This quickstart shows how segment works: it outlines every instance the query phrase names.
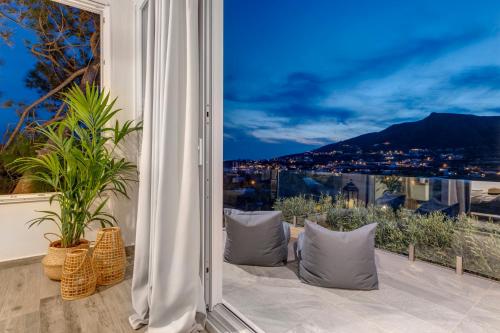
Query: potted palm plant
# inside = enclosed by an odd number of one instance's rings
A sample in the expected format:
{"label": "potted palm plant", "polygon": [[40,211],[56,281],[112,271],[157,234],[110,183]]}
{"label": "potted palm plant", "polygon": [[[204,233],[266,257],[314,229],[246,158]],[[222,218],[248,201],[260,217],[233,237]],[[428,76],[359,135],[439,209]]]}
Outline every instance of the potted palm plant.
{"label": "potted palm plant", "polygon": [[53,279],[60,279],[62,266],[66,253],[72,249],[80,247],[88,248],[89,242],[84,239],[85,231],[95,223],[105,227],[116,223],[116,218],[105,210],[110,194],[120,194],[128,198],[128,182],[136,180],[136,165],[119,156],[124,139],[130,134],[141,129],[140,125],[135,125],[131,120],[121,124],[116,120],[112,125],[112,120],[120,110],[115,108],[116,100],[110,100],[109,93],[105,94],[96,87],[87,85],[84,92],[75,84],[64,96],[63,101],[69,107],[64,118],[45,126],[39,126],[36,131],[45,140],[38,148],[39,155],[32,157],[23,157],[17,159],[9,165],[14,170],[24,175],[30,180],[47,186],[55,192],[50,198],[50,204],[57,203],[59,210],[40,211],[43,215],[28,222],[29,227],[46,222],[56,223],[59,232],[58,239],[50,243],[47,256],[42,261],[47,275]]}

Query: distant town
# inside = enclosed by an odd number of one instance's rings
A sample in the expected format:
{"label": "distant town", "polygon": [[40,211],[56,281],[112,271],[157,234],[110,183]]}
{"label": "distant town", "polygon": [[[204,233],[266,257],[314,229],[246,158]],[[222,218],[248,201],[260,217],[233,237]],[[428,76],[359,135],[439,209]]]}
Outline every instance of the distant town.
{"label": "distant town", "polygon": [[445,113],[433,113],[419,121],[395,124],[379,132],[369,133],[343,141],[327,145],[308,152],[265,159],[254,160],[246,159],[224,161],[224,206],[248,210],[261,209],[271,209],[276,198],[303,195],[317,196],[323,194],[334,196],[343,192],[345,185],[350,183],[365,204],[376,203],[387,189],[383,179],[394,179],[402,186],[398,195],[405,196],[407,205],[414,208],[433,204],[432,209],[456,209],[456,205],[487,218],[500,216],[500,157],[500,116],[479,116]]}
{"label": "distant town", "polygon": [[368,133],[343,141],[330,144],[308,152],[278,157],[266,160],[247,160],[227,161],[225,166],[238,170],[278,169],[283,170],[304,170],[333,173],[335,174],[356,173],[376,175],[394,175],[420,177],[434,177],[492,181],[500,181],[500,116],[479,116],[449,113],[431,113],[425,118],[417,121],[395,124],[379,132]]}
{"label": "distant town", "polygon": [[340,149],[326,152],[314,151],[263,160],[234,160],[225,162],[225,168],[235,171],[254,171],[268,169],[328,172],[336,174],[349,173],[356,173],[378,175],[393,175],[427,177],[455,178],[477,180],[500,181],[499,159],[494,156],[490,159],[468,159],[464,149],[457,149],[435,150],[416,148],[405,150],[390,150],[390,142],[385,142],[377,151],[373,150],[366,152],[361,149],[346,144]]}

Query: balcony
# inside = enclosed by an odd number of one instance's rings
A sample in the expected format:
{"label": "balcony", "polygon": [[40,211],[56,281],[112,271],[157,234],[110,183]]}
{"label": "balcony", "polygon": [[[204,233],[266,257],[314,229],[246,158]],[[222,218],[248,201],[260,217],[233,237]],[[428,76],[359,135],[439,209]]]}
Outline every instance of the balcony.
{"label": "balcony", "polygon": [[[376,237],[377,247],[399,254],[415,256],[422,260],[453,268],[461,264],[463,270],[496,280],[500,280],[500,218],[497,194],[491,194],[497,183],[456,179],[390,176],[358,174],[336,174],[327,172],[276,170],[244,170],[226,173],[224,200],[226,207],[248,210],[282,210],[284,219],[295,227],[292,232],[299,233],[306,218],[329,229],[340,231],[351,231],[364,225],[375,222],[379,224]],[[234,178],[247,180],[235,184]]]}
{"label": "balcony", "polygon": [[[469,181],[432,178],[395,177],[355,174],[337,175],[325,172],[248,170],[227,172],[225,202],[236,204],[235,208],[252,208],[281,211],[285,221],[291,224],[291,240],[288,245],[288,265],[278,267],[264,267],[224,264],[223,295],[225,301],[265,332],[495,332],[500,326],[500,320],[497,314],[500,309],[500,244],[498,216],[485,213],[495,211],[495,201],[490,199],[486,192],[477,190],[478,184]],[[305,218],[335,231],[351,231],[366,224],[377,222],[376,243],[376,262],[380,289],[372,291],[357,291],[315,287],[301,282],[298,276],[298,266],[293,251],[293,245],[299,233],[303,232]],[[243,185],[230,181],[234,177],[244,181]],[[237,192],[234,186],[248,189]]]}
{"label": "balcony", "polygon": [[410,262],[406,257],[381,250],[376,250],[376,261],[379,278],[379,290],[371,291],[354,291],[322,288],[307,285],[301,282],[296,275],[297,267],[290,247],[288,265],[283,267],[263,267],[241,266],[224,263],[223,299],[267,333],[296,332],[495,332],[500,326],[500,283],[468,274],[458,275],[452,270],[421,261]]}

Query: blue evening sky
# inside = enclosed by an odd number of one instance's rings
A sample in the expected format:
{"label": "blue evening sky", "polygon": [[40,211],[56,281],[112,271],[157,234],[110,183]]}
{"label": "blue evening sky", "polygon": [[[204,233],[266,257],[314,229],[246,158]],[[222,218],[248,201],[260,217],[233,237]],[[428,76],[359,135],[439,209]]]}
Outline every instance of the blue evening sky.
{"label": "blue evening sky", "polygon": [[25,83],[25,79],[30,69],[32,69],[36,61],[32,54],[24,44],[24,40],[36,41],[36,37],[34,33],[28,30],[20,28],[12,22],[4,20],[6,26],[15,30],[10,41],[14,44],[10,47],[2,40],[0,40],[0,139],[1,141],[9,123],[12,129],[16,124],[18,119],[16,112],[16,107],[5,108],[3,103],[8,100],[30,104],[39,97],[35,90],[26,88]]}
{"label": "blue evening sky", "polygon": [[318,0],[314,1],[292,0],[225,0],[224,19],[224,159],[267,158],[307,150],[369,132],[381,130],[395,123],[422,119],[432,112],[449,112],[482,115],[500,115],[500,0],[421,0],[417,1],[385,0]]}

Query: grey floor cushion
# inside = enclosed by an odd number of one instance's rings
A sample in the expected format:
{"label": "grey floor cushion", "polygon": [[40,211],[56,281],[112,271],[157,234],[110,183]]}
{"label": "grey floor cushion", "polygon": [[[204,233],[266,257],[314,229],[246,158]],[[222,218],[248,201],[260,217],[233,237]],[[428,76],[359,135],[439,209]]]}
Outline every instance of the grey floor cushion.
{"label": "grey floor cushion", "polygon": [[267,211],[241,212],[233,213],[226,215],[226,239],[224,255],[224,259],[228,262],[235,264],[262,266],[277,266],[287,262],[287,246],[290,236],[289,224],[283,224],[281,211]]}
{"label": "grey floor cushion", "polygon": [[374,250],[374,240],[377,223],[370,224],[350,232],[338,232],[329,230],[309,221],[305,221],[305,231],[300,234],[297,241],[294,245],[299,263],[298,277],[304,282],[309,284],[323,287],[362,290],[378,289],[378,280]]}

